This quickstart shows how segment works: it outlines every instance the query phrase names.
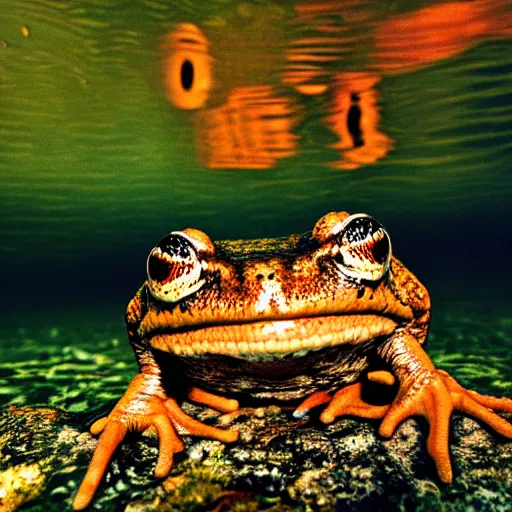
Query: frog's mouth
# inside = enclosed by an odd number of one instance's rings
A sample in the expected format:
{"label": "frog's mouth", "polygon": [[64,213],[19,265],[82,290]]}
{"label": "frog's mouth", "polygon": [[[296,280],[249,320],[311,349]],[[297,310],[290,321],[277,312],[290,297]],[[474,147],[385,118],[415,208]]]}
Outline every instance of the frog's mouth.
{"label": "frog's mouth", "polygon": [[398,325],[393,319],[374,314],[356,314],[354,315],[335,315],[260,321],[256,322],[208,326],[180,331],[166,332],[170,327],[159,320],[159,315],[152,319],[151,325],[146,334],[153,348],[183,356],[192,356],[206,354],[241,356],[282,355],[342,345],[355,345],[369,342],[377,338],[390,335]]}

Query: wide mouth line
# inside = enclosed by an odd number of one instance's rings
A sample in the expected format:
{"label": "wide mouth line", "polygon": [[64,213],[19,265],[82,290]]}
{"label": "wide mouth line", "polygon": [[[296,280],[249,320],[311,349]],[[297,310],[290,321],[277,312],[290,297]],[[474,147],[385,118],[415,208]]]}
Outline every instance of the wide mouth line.
{"label": "wide mouth line", "polygon": [[252,322],[210,325],[205,327],[183,330],[156,329],[146,333],[153,348],[181,355],[219,354],[224,355],[255,355],[284,354],[308,350],[317,350],[327,347],[346,345],[357,345],[384,336],[390,335],[396,328],[398,324],[393,320],[384,316],[366,313],[367,314],[330,315],[272,320],[268,319]]}
{"label": "wide mouth line", "polygon": [[169,335],[180,334],[184,334],[196,331],[205,331],[211,328],[219,327],[234,328],[254,325],[255,324],[287,322],[308,321],[314,322],[316,319],[345,318],[356,317],[360,318],[369,317],[380,317],[384,319],[392,321],[397,325],[402,323],[404,319],[395,315],[385,314],[381,312],[373,311],[365,311],[346,313],[333,313],[296,316],[279,316],[249,319],[237,319],[206,323],[202,323],[173,327],[165,321],[166,310],[161,310],[154,321],[154,326],[145,329],[145,336],[149,337],[162,334]]}

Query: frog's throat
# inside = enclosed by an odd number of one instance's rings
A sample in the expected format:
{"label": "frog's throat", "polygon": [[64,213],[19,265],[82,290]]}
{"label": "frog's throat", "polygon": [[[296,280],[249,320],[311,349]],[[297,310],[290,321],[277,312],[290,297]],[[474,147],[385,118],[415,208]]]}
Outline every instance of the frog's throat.
{"label": "frog's throat", "polygon": [[397,328],[397,323],[389,318],[373,314],[357,314],[353,315],[322,316],[302,318],[209,326],[178,332],[167,332],[157,328],[145,334],[153,348],[178,355],[189,356],[208,354],[239,356],[245,355],[284,354],[307,350],[316,350],[333,346],[364,343],[383,336],[388,336]]}

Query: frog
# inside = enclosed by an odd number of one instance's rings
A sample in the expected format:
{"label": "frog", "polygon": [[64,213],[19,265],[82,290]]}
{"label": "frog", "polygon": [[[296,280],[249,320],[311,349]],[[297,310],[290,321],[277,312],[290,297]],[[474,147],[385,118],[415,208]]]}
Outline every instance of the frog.
{"label": "frog", "polygon": [[[319,428],[345,416],[380,420],[379,435],[388,439],[405,419],[422,415],[428,423],[427,449],[442,482],[449,483],[454,479],[449,452],[450,421],[454,410],[472,416],[506,438],[512,438],[512,424],[497,413],[512,413],[512,399],[485,395],[466,389],[445,371],[436,368],[424,349],[431,317],[431,299],[425,285],[392,254],[391,239],[386,229],[372,216],[341,211],[325,214],[308,233],[280,238],[213,242],[207,234],[193,227],[168,233],[150,252],[147,261],[147,279],[126,307],[126,330],[140,370],[110,413],[94,422],[89,431],[100,438],[72,506],[77,511],[89,506],[114,453],[128,432],[143,432],[153,427],[159,439],[159,453],[154,472],[157,478],[164,478],[172,468],[174,455],[184,450],[183,436],[195,436],[232,444],[238,440],[238,430],[204,424],[181,409],[185,399],[233,415],[245,399],[290,404],[294,418],[304,418],[314,409],[319,410]],[[372,403],[363,392],[373,382],[397,388],[389,403]]]}

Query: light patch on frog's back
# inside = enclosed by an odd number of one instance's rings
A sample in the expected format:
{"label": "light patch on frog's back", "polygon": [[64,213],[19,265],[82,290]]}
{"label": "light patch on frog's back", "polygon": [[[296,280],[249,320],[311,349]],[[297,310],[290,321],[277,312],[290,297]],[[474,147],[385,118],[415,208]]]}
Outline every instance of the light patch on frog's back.
{"label": "light patch on frog's back", "polygon": [[264,321],[211,326],[177,332],[165,332],[166,325],[164,317],[162,324],[154,323],[148,331],[151,346],[155,349],[181,356],[211,355],[225,355],[241,357],[250,356],[277,356],[312,350],[348,345],[356,345],[369,342],[379,337],[390,335],[397,327],[397,323],[388,318],[374,314],[325,316]]}

